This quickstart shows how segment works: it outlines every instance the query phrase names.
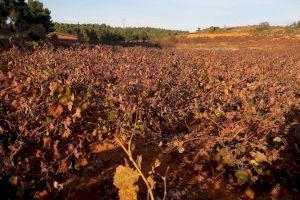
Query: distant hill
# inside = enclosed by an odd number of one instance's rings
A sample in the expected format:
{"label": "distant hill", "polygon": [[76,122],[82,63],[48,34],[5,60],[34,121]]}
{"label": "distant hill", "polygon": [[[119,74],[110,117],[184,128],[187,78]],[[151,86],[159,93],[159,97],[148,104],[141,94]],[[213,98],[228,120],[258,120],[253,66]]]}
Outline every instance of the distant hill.
{"label": "distant hill", "polygon": [[288,26],[271,26],[267,24],[263,24],[259,25],[240,26],[234,27],[222,27],[224,28],[216,27],[212,27],[201,30],[199,30],[196,32],[188,35],[189,38],[202,37],[208,37],[212,38],[217,37],[236,37],[253,35],[270,36],[294,36],[298,37],[300,34],[300,28]]}

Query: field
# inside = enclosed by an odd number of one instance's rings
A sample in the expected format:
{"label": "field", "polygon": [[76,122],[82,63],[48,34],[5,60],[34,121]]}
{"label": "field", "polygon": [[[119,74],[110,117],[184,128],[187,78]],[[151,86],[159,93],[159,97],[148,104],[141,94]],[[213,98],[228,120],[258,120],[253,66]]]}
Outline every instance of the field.
{"label": "field", "polygon": [[[119,190],[116,186],[116,169],[120,169],[120,165],[135,174],[135,167],[118,142],[127,145],[131,140],[130,151],[150,185],[156,199],[297,199],[300,193],[300,39],[284,37],[242,36],[235,37],[201,38],[200,42],[180,44],[174,48],[154,48],[95,45],[83,45],[71,47],[57,47],[47,44],[28,47],[14,47],[1,53],[0,62],[0,197],[18,198],[71,199],[118,199]],[[147,189],[139,173],[137,179],[121,186],[137,191],[139,199],[147,199]],[[122,180],[128,178],[125,173]]]}

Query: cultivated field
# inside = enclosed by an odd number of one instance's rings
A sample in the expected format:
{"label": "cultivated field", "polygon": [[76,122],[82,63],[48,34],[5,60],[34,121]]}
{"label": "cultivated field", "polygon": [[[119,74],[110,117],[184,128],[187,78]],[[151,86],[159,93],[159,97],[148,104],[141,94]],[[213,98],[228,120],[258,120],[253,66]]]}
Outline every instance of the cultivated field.
{"label": "cultivated field", "polygon": [[[131,195],[138,191],[138,199],[147,199],[147,190],[142,178],[117,141],[125,145],[132,139],[131,149],[133,156],[152,189],[155,199],[184,199],[298,199],[300,190],[300,124],[300,41],[297,39],[242,36],[238,37],[205,38],[198,44],[186,44],[168,49],[135,47],[101,46],[54,47],[50,45],[35,46],[31,48],[13,47],[9,50],[1,53],[0,62],[0,179],[1,197],[19,198],[76,199],[118,199],[118,195],[125,195],[117,189],[125,187],[131,189]],[[128,171],[120,174],[115,175],[116,169],[120,169],[120,164]],[[123,185],[117,182],[117,178],[122,180]]]}

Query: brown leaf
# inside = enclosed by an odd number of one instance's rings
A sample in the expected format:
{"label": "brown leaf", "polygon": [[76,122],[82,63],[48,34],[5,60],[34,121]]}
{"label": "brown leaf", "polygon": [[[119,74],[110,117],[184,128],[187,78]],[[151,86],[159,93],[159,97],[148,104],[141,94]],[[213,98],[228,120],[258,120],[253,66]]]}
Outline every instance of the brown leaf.
{"label": "brown leaf", "polygon": [[12,176],[9,178],[9,182],[13,185],[16,186],[18,183],[18,177],[14,176]]}
{"label": "brown leaf", "polygon": [[245,192],[246,196],[251,199],[254,199],[255,197],[255,193],[252,189],[248,187]]}
{"label": "brown leaf", "polygon": [[46,195],[47,197],[48,193],[47,190],[45,190],[41,192],[37,192],[34,194],[34,198],[37,199],[43,199]]}
{"label": "brown leaf", "polygon": [[221,189],[221,180],[216,180],[218,181],[214,182],[213,186],[215,190],[217,190]]}
{"label": "brown leaf", "polygon": [[147,181],[149,184],[152,190],[154,188],[156,183],[152,177],[150,175],[147,179]]}
{"label": "brown leaf", "polygon": [[47,137],[43,137],[43,148],[50,149],[51,140],[50,137],[46,136]]}
{"label": "brown leaf", "polygon": [[68,117],[64,120],[63,125],[64,123],[64,128],[67,129],[68,129],[68,128],[71,124],[72,123],[72,119],[69,117]]}
{"label": "brown leaf", "polygon": [[50,96],[53,96],[58,87],[58,83],[56,82],[51,82],[49,87],[50,91]]}
{"label": "brown leaf", "polygon": [[61,92],[63,92],[63,88],[59,83],[55,82],[51,82],[49,87],[50,91],[50,95],[53,96],[55,92],[63,93]]}
{"label": "brown leaf", "polygon": [[71,134],[71,130],[69,129],[65,129],[65,130],[62,135],[63,138],[68,138]]}
{"label": "brown leaf", "polygon": [[254,152],[252,152],[250,153],[257,163],[268,162],[267,156],[264,154],[258,151]]}
{"label": "brown leaf", "polygon": [[60,117],[63,112],[63,106],[60,104],[57,105],[57,106],[54,104],[52,104],[49,109],[49,114],[53,116],[55,118],[56,118]]}
{"label": "brown leaf", "polygon": [[61,163],[60,168],[59,166],[59,171],[62,173],[66,173],[68,171],[68,167],[66,162],[64,159]]}
{"label": "brown leaf", "polygon": [[55,158],[58,158],[59,156],[58,145],[59,141],[58,140],[54,142],[56,143],[53,144],[53,153]]}
{"label": "brown leaf", "polygon": [[73,106],[73,102],[71,101],[70,100],[67,104],[69,112],[70,111],[71,111]]}
{"label": "brown leaf", "polygon": [[76,118],[81,118],[81,110],[82,109],[78,108],[77,107],[76,112],[74,115]]}
{"label": "brown leaf", "polygon": [[158,159],[156,159],[155,162],[154,167],[156,168],[160,166],[161,164],[160,160]]}
{"label": "brown leaf", "polygon": [[79,165],[84,167],[88,165],[88,160],[86,158],[82,158],[84,159],[81,159],[79,164],[81,164]]}
{"label": "brown leaf", "polygon": [[23,87],[18,83],[17,82],[13,82],[12,86],[13,84],[13,90],[16,94],[20,94],[22,91]]}
{"label": "brown leaf", "polygon": [[41,150],[37,150],[35,156],[37,158],[41,158],[42,156],[42,151]]}

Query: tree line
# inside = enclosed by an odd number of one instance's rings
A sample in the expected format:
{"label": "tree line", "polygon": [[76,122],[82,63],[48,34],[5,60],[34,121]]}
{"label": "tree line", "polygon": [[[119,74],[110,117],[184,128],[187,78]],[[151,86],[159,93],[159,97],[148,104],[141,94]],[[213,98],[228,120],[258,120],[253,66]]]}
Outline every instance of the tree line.
{"label": "tree line", "polygon": [[179,35],[185,33],[184,31],[170,30],[155,28],[144,27],[136,28],[131,27],[129,28],[112,27],[105,24],[77,24],[53,23],[51,19],[51,14],[50,10],[44,7],[42,2],[35,0],[0,0],[0,27],[9,30],[14,33],[21,33],[29,37],[29,38],[37,40],[46,38],[46,35],[51,32],[68,33],[78,36],[79,41],[84,42],[98,43],[99,42],[103,43],[118,42],[146,42],[153,39],[166,37]]}
{"label": "tree line", "polygon": [[100,42],[104,43],[115,42],[146,42],[158,38],[162,38],[166,37],[175,36],[186,33],[188,32],[183,31],[162,29],[158,28],[142,27],[127,27],[129,28],[114,27],[104,24],[73,24],[59,23],[55,23],[55,30],[58,32],[67,33],[77,35],[80,41],[90,42],[95,43]]}

